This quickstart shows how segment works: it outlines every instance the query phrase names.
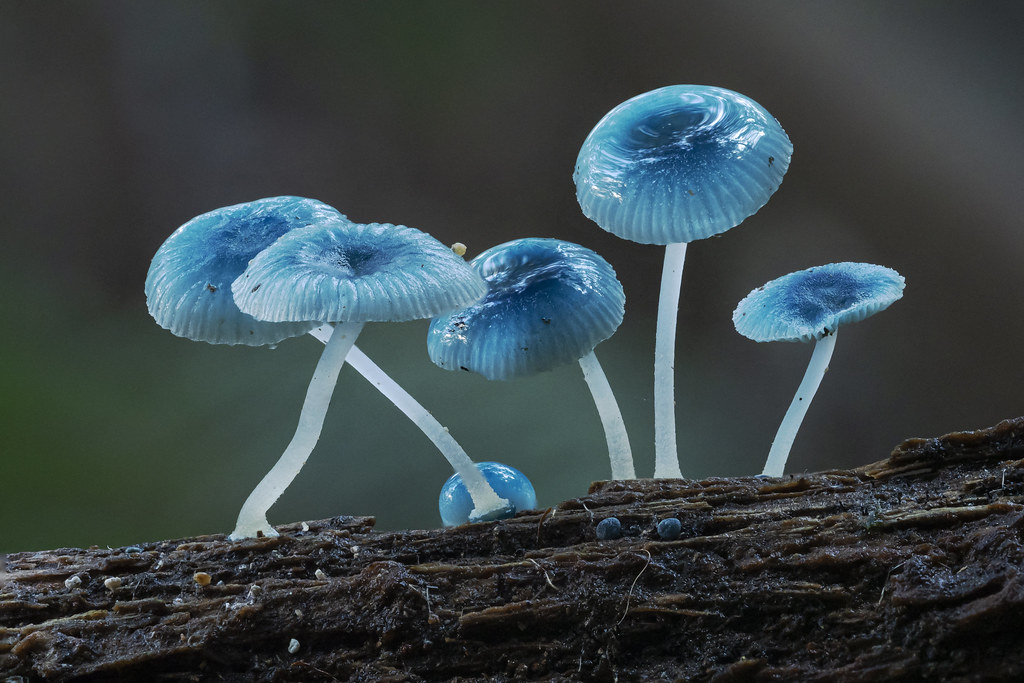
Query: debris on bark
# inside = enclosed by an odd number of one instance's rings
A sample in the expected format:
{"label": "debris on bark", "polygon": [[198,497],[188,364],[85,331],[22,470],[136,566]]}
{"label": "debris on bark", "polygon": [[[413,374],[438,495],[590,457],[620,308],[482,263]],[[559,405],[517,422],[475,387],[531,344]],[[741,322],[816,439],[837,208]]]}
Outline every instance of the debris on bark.
{"label": "debris on bark", "polygon": [[[1024,417],[984,430],[905,441],[885,460],[859,468],[766,479],[751,477],[597,482],[585,496],[503,521],[443,529],[375,533],[372,518],[345,517],[279,527],[282,536],[231,542],[219,535],[117,548],[68,549],[15,553],[0,559],[0,676],[3,680],[100,681],[303,681],[576,680],[816,681],[1017,680],[1024,674]],[[598,541],[595,526],[609,516],[621,520],[621,538]],[[655,530],[660,520],[675,517],[682,523],[679,538],[664,541]]]}

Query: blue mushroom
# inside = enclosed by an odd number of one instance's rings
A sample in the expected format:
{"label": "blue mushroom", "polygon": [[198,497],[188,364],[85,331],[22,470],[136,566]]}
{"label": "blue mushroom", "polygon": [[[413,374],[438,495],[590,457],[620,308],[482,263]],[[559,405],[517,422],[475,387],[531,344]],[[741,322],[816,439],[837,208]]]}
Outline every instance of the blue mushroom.
{"label": "blue mushroom", "polygon": [[[350,354],[358,358],[358,367],[365,374],[375,368],[374,382],[385,394],[397,386],[353,346],[366,321],[398,321],[427,318],[479,300],[487,286],[456,254],[426,233],[408,227],[385,224],[359,224],[343,219],[291,231],[255,257],[232,284],[234,299],[239,308],[257,319],[274,322],[311,321],[326,344],[310,384],[294,436],[277,463],[252,492],[241,509],[232,539],[277,534],[265,519],[268,510],[301,469],[317,441],[341,366]],[[451,438],[435,437],[455,446],[444,453],[469,483],[479,516],[508,511],[511,505],[493,492],[467,455]],[[425,410],[399,389],[400,409],[426,414]],[[443,433],[443,428],[434,421],[435,431]],[[328,337],[324,325],[334,326]]]}
{"label": "blue mushroom", "polygon": [[594,352],[595,346],[612,335],[621,323],[624,313],[624,292],[611,266],[595,252],[570,242],[540,238],[518,239],[490,248],[468,263],[487,283],[488,291],[484,298],[474,305],[434,318],[429,327],[427,343],[430,360],[444,369],[472,371],[489,379],[506,380],[530,375],[579,361],[604,426],[614,480],[635,478],[631,449],[618,405]]}
{"label": "blue mushroom", "polygon": [[[537,502],[535,490],[528,478],[520,471],[508,465],[496,462],[481,462],[476,465],[487,482],[500,497],[508,500],[512,507],[512,515],[517,511],[536,508]],[[442,487],[439,496],[439,511],[444,526],[455,526],[471,522],[486,521],[511,516],[506,514],[481,517],[475,514],[473,500],[467,489],[461,474],[457,473],[449,478]]]}
{"label": "blue mushroom", "polygon": [[582,212],[608,232],[639,243],[666,245],[656,336],[655,365],[655,477],[681,477],[676,444],[673,373],[677,310],[687,243],[727,231],[757,211],[778,188],[791,160],[792,144],[779,123],[759,104],[739,93],[718,87],[676,84],[641,94],[615,107],[602,118],[586,138],[579,153],[573,176]]}
{"label": "blue mushroom", "polygon": [[620,538],[622,534],[622,528],[620,520],[615,517],[609,517],[602,520],[597,525],[595,533],[598,540],[614,540]]}
{"label": "blue mushroom", "polygon": [[306,321],[290,322],[264,322],[240,311],[233,300],[230,285],[245,269],[250,259],[290,230],[345,218],[337,210],[317,200],[287,196],[267,198],[217,209],[195,217],[177,229],[156,252],[146,278],[145,291],[149,311],[158,324],[180,337],[217,344],[270,345],[307,332],[315,326]]}
{"label": "blue mushroom", "polygon": [[738,305],[733,314],[733,322],[739,333],[755,341],[816,341],[809,366],[773,442],[762,475],[775,477],[782,476],[793,442],[811,401],[819,386],[832,355],[839,326],[861,320],[887,308],[904,294],[905,279],[893,269],[872,264],[844,262],[814,267],[782,276],[750,292]]}
{"label": "blue mushroom", "polygon": [[656,526],[656,531],[658,536],[664,540],[669,541],[678,539],[681,534],[682,527],[679,519],[674,517],[662,519]]}

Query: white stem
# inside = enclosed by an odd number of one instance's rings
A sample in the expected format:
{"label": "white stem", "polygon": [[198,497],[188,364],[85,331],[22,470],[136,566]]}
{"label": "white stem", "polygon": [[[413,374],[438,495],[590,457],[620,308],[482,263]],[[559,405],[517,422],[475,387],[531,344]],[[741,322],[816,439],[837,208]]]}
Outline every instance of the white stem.
{"label": "white stem", "polygon": [[656,333],[654,367],[655,373],[654,392],[655,442],[655,478],[681,478],[676,438],[674,383],[674,359],[676,332],[682,273],[687,243],[667,244],[661,284]]}
{"label": "white stem", "polygon": [[622,415],[606,376],[594,352],[592,351],[579,360],[585,379],[592,393],[604,430],[608,447],[613,480],[636,479],[631,450]]}
{"label": "white stem", "polygon": [[348,362],[370,382],[415,424],[419,427],[441,452],[453,468],[461,477],[475,506],[469,519],[487,518],[494,513],[506,510],[510,504],[508,500],[499,497],[464,450],[435,417],[393,380],[359,349],[355,346],[349,354]]}
{"label": "white stem", "polygon": [[783,475],[786,462],[796,435],[808,408],[821,382],[833,352],[837,334],[837,330],[816,341],[810,362],[791,404],[784,417],[771,447],[762,475],[766,476],[779,477]]}
{"label": "white stem", "polygon": [[[400,410],[416,424],[441,452],[462,479],[474,504],[474,509],[470,515],[470,519],[485,519],[508,510],[510,504],[508,500],[499,497],[464,450],[442,425],[418,402],[357,347],[353,347],[345,360],[369,381]],[[310,333],[324,342],[330,337],[330,330],[322,327]]]}
{"label": "white stem", "polygon": [[308,388],[295,434],[278,461],[251,493],[241,508],[235,529],[228,538],[232,540],[255,537],[260,532],[266,536],[277,536],[278,532],[267,521],[266,515],[268,511],[302,468],[318,441],[338,375],[346,357],[363,327],[363,323],[342,323],[336,327],[319,360]]}

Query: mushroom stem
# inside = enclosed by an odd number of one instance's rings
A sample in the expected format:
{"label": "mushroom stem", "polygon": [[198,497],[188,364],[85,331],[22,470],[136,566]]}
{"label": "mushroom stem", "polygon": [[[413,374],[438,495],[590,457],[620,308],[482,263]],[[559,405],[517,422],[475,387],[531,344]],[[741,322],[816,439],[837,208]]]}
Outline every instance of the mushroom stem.
{"label": "mushroom stem", "polygon": [[[502,516],[509,508],[510,502],[497,494],[465,451],[438,420],[357,347],[353,346],[345,360],[369,381],[415,424],[419,427],[445,457],[453,468],[461,476],[475,507],[470,514],[470,521],[488,519],[495,515]],[[326,344],[331,337],[330,328],[321,327],[309,333]]]}
{"label": "mushroom stem", "polygon": [[791,404],[784,417],[773,442],[762,475],[781,478],[790,451],[799,427],[828,367],[834,348],[837,330],[833,331],[817,340],[808,367]]}
{"label": "mushroom stem", "polygon": [[267,522],[266,513],[302,468],[318,441],[340,369],[365,323],[338,323],[321,355],[308,388],[294,436],[277,462],[251,493],[241,508],[234,531],[229,536],[230,541],[254,537],[261,533],[265,536],[277,536],[278,532]]}
{"label": "mushroom stem", "polygon": [[655,461],[654,478],[681,478],[676,438],[674,383],[674,358],[676,331],[682,274],[687,243],[675,243],[666,245],[666,250],[660,291],[655,346],[654,373]]}
{"label": "mushroom stem", "polygon": [[636,475],[630,446],[622,415],[606,376],[594,352],[591,351],[579,360],[585,379],[590,389],[603,426],[608,447],[613,480],[635,479]]}

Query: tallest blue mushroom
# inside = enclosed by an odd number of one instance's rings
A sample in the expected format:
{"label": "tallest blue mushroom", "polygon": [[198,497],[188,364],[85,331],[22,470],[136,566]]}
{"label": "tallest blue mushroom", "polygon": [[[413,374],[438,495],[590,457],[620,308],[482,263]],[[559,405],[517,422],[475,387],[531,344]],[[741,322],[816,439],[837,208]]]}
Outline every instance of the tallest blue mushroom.
{"label": "tallest blue mushroom", "polygon": [[640,243],[666,245],[658,314],[655,355],[655,477],[681,477],[676,442],[673,369],[677,310],[687,243],[730,230],[761,208],[778,188],[791,160],[792,144],[777,120],[756,102],[734,91],[712,86],[674,85],[643,93],[615,107],[600,120],[582,144],[573,176],[582,212],[609,233]]}

